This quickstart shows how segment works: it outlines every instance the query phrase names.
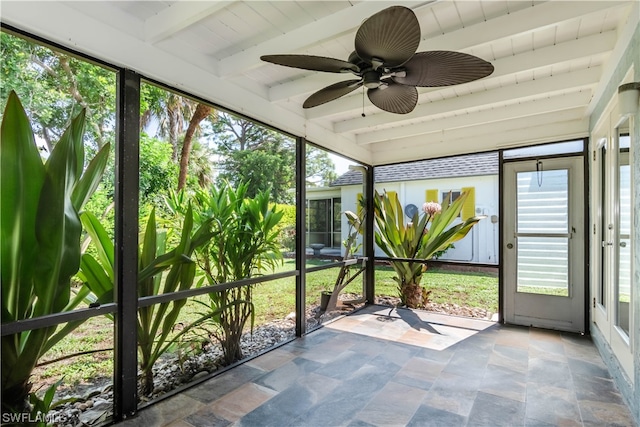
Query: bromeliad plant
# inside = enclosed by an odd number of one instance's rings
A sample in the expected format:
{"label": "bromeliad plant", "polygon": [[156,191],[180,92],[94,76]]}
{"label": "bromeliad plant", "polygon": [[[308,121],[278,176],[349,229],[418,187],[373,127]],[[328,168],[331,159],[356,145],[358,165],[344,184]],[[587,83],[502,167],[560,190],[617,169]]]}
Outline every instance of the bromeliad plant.
{"label": "bromeliad plant", "polygon": [[[79,213],[99,184],[108,158],[109,144],[105,145],[85,168],[85,161],[83,140],[85,121],[85,110],[74,118],[44,164],[39,153],[28,118],[15,92],[10,93],[3,116],[0,141],[0,200],[1,208],[0,231],[0,250],[2,301],[2,323],[8,323],[71,310],[82,302],[82,296],[71,297],[71,277],[79,270],[81,251],[80,241],[82,229]],[[39,359],[50,349],[82,322],[73,322],[63,326],[56,332],[57,326],[48,327],[2,336],[2,411],[28,412],[27,399],[31,389],[30,376]]]}
{"label": "bromeliad plant", "polygon": [[[214,238],[198,252],[199,264],[205,274],[201,284],[216,285],[253,277],[268,269],[272,269],[282,260],[277,226],[283,216],[283,212],[270,202],[268,190],[259,193],[253,198],[247,197],[248,184],[240,184],[235,190],[227,181],[218,188],[213,187],[208,191],[198,191],[193,200],[195,221],[213,221],[212,225]],[[252,325],[255,316],[252,295],[254,284],[227,289],[209,294],[209,301],[204,303],[215,328],[209,331],[221,345],[225,363],[230,364],[243,358],[240,341],[248,320]],[[184,198],[178,194],[169,201],[170,208],[179,213],[183,210]]]}
{"label": "bromeliad plant", "polygon": [[[158,230],[156,223],[155,209],[150,213],[145,230],[141,240],[139,259],[137,293],[138,297],[144,297],[190,289],[193,285],[197,267],[191,257],[195,250],[207,244],[212,237],[211,220],[204,220],[194,232],[192,207],[188,205],[182,222],[180,239],[174,249],[168,250],[167,230]],[[158,358],[168,350],[179,336],[188,332],[189,328],[185,328],[176,336],[170,335],[179,315],[187,300],[183,299],[170,302],[157,304],[140,308],[138,312],[137,333],[140,359],[139,363],[142,374],[141,381],[141,392],[145,395],[152,394],[154,387],[153,367]],[[97,218],[92,213],[82,213],[82,222],[96,248],[97,258],[88,253],[82,255],[79,277],[92,292],[89,301],[108,302],[113,300],[114,278],[114,245]]]}
{"label": "bromeliad plant", "polygon": [[[416,212],[410,222],[405,224],[403,214],[402,206],[396,194],[384,192],[381,196],[376,190],[374,201],[375,219],[376,226],[375,235],[375,241],[379,248],[390,258],[400,258],[422,260],[430,259],[434,254],[446,248],[451,244],[463,238],[482,217],[472,217],[451,227],[453,220],[458,217],[469,193],[464,192],[453,202],[449,203],[450,197],[445,198],[442,205],[432,202],[423,204],[423,213]],[[392,261],[391,264],[397,276],[393,278],[397,282],[402,304],[410,308],[420,308],[427,302],[427,291],[419,284],[426,269],[426,264],[422,262],[402,261]]]}

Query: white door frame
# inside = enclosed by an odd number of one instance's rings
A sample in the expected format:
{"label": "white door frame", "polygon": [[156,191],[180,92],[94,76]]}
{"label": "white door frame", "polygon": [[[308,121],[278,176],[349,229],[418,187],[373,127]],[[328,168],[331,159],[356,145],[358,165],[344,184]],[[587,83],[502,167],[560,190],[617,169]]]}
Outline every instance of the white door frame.
{"label": "white door frame", "polygon": [[[634,129],[632,118],[619,119],[620,115],[616,105],[612,105],[605,120],[598,124],[593,134],[592,158],[593,162],[591,187],[594,198],[592,210],[594,242],[591,254],[593,277],[592,286],[593,322],[608,343],[630,381],[633,382],[633,335],[629,336],[618,324],[619,308],[616,291],[619,280],[619,262],[617,249],[622,241],[619,234],[620,222],[620,207],[618,173],[621,164],[630,164],[632,152],[620,153],[618,136],[620,126],[626,123],[627,131]],[[627,320],[632,328],[634,314],[632,309]],[[631,224],[633,224],[634,212],[631,208]],[[633,259],[633,240],[631,244],[631,259]],[[631,189],[631,202],[633,207],[633,189]],[[630,293],[634,292],[633,285]]]}

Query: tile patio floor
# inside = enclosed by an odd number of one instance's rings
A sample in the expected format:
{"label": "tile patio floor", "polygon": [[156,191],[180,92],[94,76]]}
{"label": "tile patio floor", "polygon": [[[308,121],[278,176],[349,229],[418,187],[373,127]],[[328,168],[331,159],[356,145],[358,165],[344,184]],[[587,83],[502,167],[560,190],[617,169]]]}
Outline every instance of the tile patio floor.
{"label": "tile patio floor", "polygon": [[136,418],[120,424],[120,426],[161,426],[180,427],[223,426],[439,426],[631,426],[635,425],[595,347],[588,338],[539,329],[505,326],[486,321],[446,316],[421,311],[393,310],[379,306],[370,307],[326,325],[322,328],[140,412]]}

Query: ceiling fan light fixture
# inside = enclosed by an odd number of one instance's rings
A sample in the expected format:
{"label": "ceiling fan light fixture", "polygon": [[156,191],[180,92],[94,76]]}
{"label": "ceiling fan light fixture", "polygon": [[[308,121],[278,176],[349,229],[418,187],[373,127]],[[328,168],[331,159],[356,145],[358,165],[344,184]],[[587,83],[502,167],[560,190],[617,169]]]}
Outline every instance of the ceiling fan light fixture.
{"label": "ceiling fan light fixture", "polygon": [[363,83],[366,88],[370,89],[374,89],[379,87],[381,82],[380,81],[380,77],[379,73],[373,70],[370,70],[363,73]]}

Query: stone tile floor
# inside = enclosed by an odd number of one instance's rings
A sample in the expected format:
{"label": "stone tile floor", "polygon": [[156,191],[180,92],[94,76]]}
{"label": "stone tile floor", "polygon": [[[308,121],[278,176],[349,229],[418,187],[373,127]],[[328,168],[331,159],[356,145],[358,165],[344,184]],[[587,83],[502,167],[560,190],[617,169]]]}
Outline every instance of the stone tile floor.
{"label": "stone tile floor", "polygon": [[501,325],[486,321],[448,316],[427,312],[372,306],[326,325],[322,328],[140,412],[136,418],[119,424],[123,426],[159,426],[182,427],[225,426],[520,426],[635,426],[634,422],[594,345],[588,338],[546,330]]}

